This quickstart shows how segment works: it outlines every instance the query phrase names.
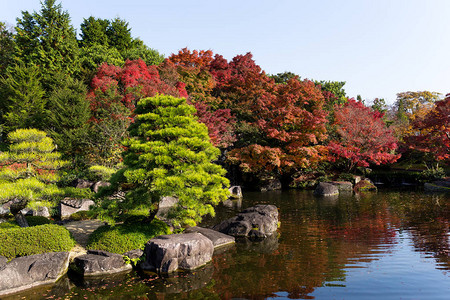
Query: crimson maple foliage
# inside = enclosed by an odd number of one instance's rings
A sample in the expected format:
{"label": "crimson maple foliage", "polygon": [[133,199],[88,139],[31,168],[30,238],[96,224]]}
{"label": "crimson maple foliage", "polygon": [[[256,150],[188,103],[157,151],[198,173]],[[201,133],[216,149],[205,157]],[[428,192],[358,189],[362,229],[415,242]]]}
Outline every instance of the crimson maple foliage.
{"label": "crimson maple foliage", "polygon": [[385,125],[382,119],[383,115],[379,112],[367,107],[361,102],[349,99],[347,103],[341,106],[335,107],[335,118],[334,125],[336,130],[337,136],[329,141],[328,146],[331,162],[343,161],[348,171],[351,171],[354,167],[359,166],[367,167],[370,163],[378,165],[382,164],[395,162],[400,156],[393,153],[397,148],[397,142],[392,133]]}
{"label": "crimson maple foliage", "polygon": [[411,126],[417,133],[405,139],[410,148],[423,152],[432,154],[435,160],[450,163],[450,94],[447,94],[445,99],[440,101],[435,101],[435,107],[423,118],[416,119]]}

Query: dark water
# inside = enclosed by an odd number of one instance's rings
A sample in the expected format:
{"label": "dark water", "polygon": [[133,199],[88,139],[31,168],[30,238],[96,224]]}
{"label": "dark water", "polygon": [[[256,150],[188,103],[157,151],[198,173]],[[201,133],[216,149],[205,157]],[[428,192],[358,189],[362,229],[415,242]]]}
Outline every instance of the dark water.
{"label": "dark water", "polygon": [[381,192],[372,195],[358,196],[341,196],[337,198],[314,198],[311,191],[288,191],[286,192],[246,193],[241,205],[236,202],[229,202],[218,210],[216,220],[205,220],[205,226],[233,215],[241,209],[259,203],[275,204],[279,209],[281,222],[279,236],[260,243],[241,242],[214,255],[212,263],[194,272],[181,272],[169,277],[159,277],[154,274],[139,274],[135,272],[83,281],[74,277],[71,282],[66,276],[56,286],[37,289],[23,294],[15,295],[13,299],[211,299],[444,299],[450,299],[450,198],[448,194],[428,194],[404,191],[396,192]]}

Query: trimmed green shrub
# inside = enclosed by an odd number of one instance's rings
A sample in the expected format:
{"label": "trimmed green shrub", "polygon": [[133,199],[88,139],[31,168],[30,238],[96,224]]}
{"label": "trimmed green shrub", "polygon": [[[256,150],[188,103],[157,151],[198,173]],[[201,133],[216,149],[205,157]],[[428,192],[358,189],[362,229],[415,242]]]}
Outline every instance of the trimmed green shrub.
{"label": "trimmed green shrub", "polygon": [[0,255],[7,257],[8,259],[12,259],[16,257],[25,256],[50,252],[55,252],[70,251],[76,243],[68,230],[61,226],[53,224],[47,224],[38,226],[22,228],[15,228],[1,229],[0,232]]}
{"label": "trimmed green shrub", "polygon": [[146,223],[136,223],[132,224],[126,223],[113,226],[104,226],[100,227],[91,234],[86,248],[92,250],[102,250],[114,253],[122,254],[125,252],[136,249],[144,249],[145,244],[153,237],[171,233],[169,227],[163,222],[155,219],[150,224]]}
{"label": "trimmed green shrub", "polygon": [[88,188],[82,188],[84,189],[72,187],[63,187],[64,197],[68,197],[78,199],[91,199],[93,198],[95,193]]}
{"label": "trimmed green shrub", "polygon": [[47,217],[39,216],[25,216],[26,219],[30,227],[31,226],[36,226],[48,224],[53,224],[53,221],[46,218]]}
{"label": "trimmed green shrub", "polygon": [[74,221],[87,220],[94,219],[97,217],[97,213],[94,211],[80,211],[70,215],[70,219]]}
{"label": "trimmed green shrub", "polygon": [[17,222],[13,221],[8,221],[6,222],[0,223],[0,230],[2,229],[19,228],[21,227],[15,223]]}

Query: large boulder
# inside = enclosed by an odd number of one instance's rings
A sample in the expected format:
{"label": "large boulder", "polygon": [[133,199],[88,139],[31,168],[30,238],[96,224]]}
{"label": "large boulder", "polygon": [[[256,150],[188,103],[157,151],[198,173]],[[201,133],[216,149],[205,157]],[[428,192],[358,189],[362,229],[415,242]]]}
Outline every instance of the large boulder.
{"label": "large boulder", "polygon": [[56,282],[61,277],[67,273],[69,262],[69,252],[53,252],[51,253],[46,253],[16,258],[0,267],[0,295],[13,293],[41,285],[50,284]]}
{"label": "large boulder", "polygon": [[239,199],[243,197],[242,190],[240,186],[233,186],[229,188],[230,196],[230,198],[237,199]]}
{"label": "large boulder", "polygon": [[273,205],[256,205],[256,206],[245,209],[236,216],[224,221],[213,227],[213,229],[228,235],[239,237],[257,238],[255,239],[265,238],[275,233],[278,227],[278,209]]}
{"label": "large boulder", "polygon": [[203,235],[212,241],[214,248],[218,248],[227,245],[235,243],[235,238],[231,236],[222,233],[211,229],[199,227],[195,226],[195,227],[186,228],[185,233],[195,233],[195,232],[199,233]]}
{"label": "large boulder", "polygon": [[151,270],[159,272],[168,273],[176,271],[177,269],[192,270],[207,264],[211,260],[214,249],[214,246],[211,240],[199,233],[188,233],[184,234],[176,234],[159,236],[150,240],[145,246],[144,252],[147,260],[140,267],[146,270]]}
{"label": "large boulder", "polygon": [[51,215],[50,214],[48,207],[39,207],[35,210],[30,208],[25,208],[21,210],[21,213],[24,215],[40,216],[48,218],[50,218]]}
{"label": "large boulder", "polygon": [[126,264],[124,259],[122,255],[99,250],[89,250],[87,254],[79,256],[74,259],[75,271],[85,276],[94,276],[108,274],[112,274],[125,271],[131,270],[132,268],[131,264]]}
{"label": "large boulder", "polygon": [[330,183],[335,186],[337,187],[339,192],[347,192],[351,193],[353,190],[353,185],[351,182],[347,181],[332,181],[328,183]]}
{"label": "large boulder", "polygon": [[355,192],[375,192],[377,191],[377,187],[373,184],[373,182],[368,179],[364,179],[355,184],[354,189]]}
{"label": "large boulder", "polygon": [[320,182],[317,186],[314,192],[314,195],[319,196],[332,196],[337,195],[339,194],[339,190],[337,186],[331,183],[325,182]]}
{"label": "large boulder", "polygon": [[135,250],[131,250],[124,253],[123,255],[126,256],[131,259],[136,259],[140,258],[144,254],[143,250],[139,249],[133,249]]}
{"label": "large boulder", "polygon": [[79,211],[88,211],[91,206],[95,205],[95,202],[89,199],[75,199],[67,197],[60,201],[59,211],[60,211],[61,218],[65,218],[70,217],[70,215]]}
{"label": "large boulder", "polygon": [[71,185],[74,187],[82,189],[86,188],[90,188],[92,187],[94,183],[90,181],[78,178],[73,181]]}

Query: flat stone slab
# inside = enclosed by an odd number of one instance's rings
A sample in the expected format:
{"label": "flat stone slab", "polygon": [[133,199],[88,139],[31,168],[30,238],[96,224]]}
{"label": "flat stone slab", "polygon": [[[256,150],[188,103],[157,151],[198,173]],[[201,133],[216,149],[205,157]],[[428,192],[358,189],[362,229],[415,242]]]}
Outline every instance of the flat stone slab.
{"label": "flat stone slab", "polygon": [[70,217],[70,215],[75,213],[79,211],[88,211],[90,207],[95,205],[95,202],[89,199],[73,199],[67,197],[60,201],[59,209],[61,217],[61,218],[65,218]]}
{"label": "flat stone slab", "polygon": [[278,227],[278,209],[273,205],[256,205],[256,206],[245,209],[236,216],[224,221],[213,227],[213,229],[228,235],[239,237],[246,237],[259,239],[267,237],[275,233]]}
{"label": "flat stone slab", "polygon": [[55,283],[58,279],[67,273],[69,262],[69,252],[50,252],[52,253],[47,253],[21,257],[16,258],[0,267],[0,295],[3,295],[13,293],[38,286]]}
{"label": "flat stone slab", "polygon": [[145,246],[144,252],[147,260],[141,264],[141,268],[148,270],[153,270],[159,272],[168,273],[176,271],[177,269],[192,270],[200,267],[206,264],[211,260],[214,249],[213,242],[202,234],[196,232],[194,233],[176,234],[159,236],[150,240]]}
{"label": "flat stone slab", "polygon": [[75,270],[81,274],[85,276],[95,276],[107,274],[112,274],[125,271],[131,270],[132,268],[131,264],[126,264],[122,255],[98,250],[89,250],[87,254],[79,256],[74,259],[74,263],[76,267]]}
{"label": "flat stone slab", "polygon": [[215,249],[223,246],[235,243],[235,238],[231,236],[222,233],[211,229],[199,227],[195,226],[195,227],[186,228],[185,233],[193,233],[197,232],[203,235],[212,241],[213,244]]}

